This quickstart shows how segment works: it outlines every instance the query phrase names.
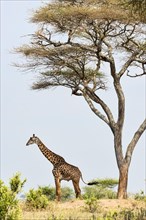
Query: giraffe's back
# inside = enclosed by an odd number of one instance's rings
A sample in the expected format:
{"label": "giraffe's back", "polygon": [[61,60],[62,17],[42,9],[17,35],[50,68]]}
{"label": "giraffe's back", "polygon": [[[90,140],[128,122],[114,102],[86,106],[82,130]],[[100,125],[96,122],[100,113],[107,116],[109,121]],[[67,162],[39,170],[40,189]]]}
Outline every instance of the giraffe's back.
{"label": "giraffe's back", "polygon": [[68,180],[66,181],[73,180],[77,180],[77,181],[79,180],[81,176],[81,172],[78,167],[72,165],[67,163],[64,163],[60,164],[54,167],[53,172],[53,174],[58,175],[60,180]]}

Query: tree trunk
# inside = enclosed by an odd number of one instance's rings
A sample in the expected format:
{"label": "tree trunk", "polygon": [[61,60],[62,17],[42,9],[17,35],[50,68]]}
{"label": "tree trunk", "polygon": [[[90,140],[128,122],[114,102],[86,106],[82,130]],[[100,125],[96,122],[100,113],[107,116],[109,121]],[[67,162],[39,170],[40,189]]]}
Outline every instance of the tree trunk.
{"label": "tree trunk", "polygon": [[123,155],[122,146],[122,129],[117,127],[115,130],[114,137],[115,151],[117,162],[118,167],[119,171],[119,180],[117,196],[118,199],[126,199],[127,197],[127,193],[128,177],[128,173],[130,162],[129,163],[127,162],[126,161]]}
{"label": "tree trunk", "polygon": [[128,176],[128,172],[129,166],[127,165],[123,165],[125,166],[121,166],[119,170],[119,182],[118,189],[117,198],[120,199],[126,199],[127,197],[127,192]]}
{"label": "tree trunk", "polygon": [[121,149],[120,142],[121,136],[119,132],[115,133],[115,148],[117,160],[119,171],[119,180],[118,191],[117,195],[118,199],[126,199],[127,197],[127,193],[128,175],[129,168],[131,161],[132,155],[136,145],[139,139],[145,130],[146,128],[146,118],[135,133],[129,145],[128,145],[125,157],[124,159],[122,153],[122,147]]}

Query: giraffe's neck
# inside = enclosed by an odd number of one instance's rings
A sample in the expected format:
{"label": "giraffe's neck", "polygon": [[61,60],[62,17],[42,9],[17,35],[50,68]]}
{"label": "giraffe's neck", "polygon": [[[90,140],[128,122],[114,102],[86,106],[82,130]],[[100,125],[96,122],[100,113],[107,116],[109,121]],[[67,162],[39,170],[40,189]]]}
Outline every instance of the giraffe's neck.
{"label": "giraffe's neck", "polygon": [[40,150],[43,154],[54,166],[60,163],[65,162],[64,158],[56,154],[50,150],[39,140],[38,139],[37,144]]}

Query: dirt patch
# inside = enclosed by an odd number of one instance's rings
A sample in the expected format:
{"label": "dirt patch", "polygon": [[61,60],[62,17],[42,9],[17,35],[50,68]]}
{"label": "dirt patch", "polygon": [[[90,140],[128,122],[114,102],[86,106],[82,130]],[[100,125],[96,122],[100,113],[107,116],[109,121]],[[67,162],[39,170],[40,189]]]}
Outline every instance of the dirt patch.
{"label": "dirt patch", "polygon": [[130,199],[124,200],[126,199],[121,200],[117,199],[108,200],[109,199],[105,200],[100,200],[99,202],[100,206],[101,206],[105,209],[128,209],[143,208],[141,207],[146,208],[146,203]]}

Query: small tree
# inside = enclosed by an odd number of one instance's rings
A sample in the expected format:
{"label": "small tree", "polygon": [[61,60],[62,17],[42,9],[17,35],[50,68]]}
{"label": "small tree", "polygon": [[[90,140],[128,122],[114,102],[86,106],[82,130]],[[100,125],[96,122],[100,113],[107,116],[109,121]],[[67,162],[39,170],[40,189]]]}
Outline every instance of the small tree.
{"label": "small tree", "polygon": [[36,190],[32,189],[30,189],[28,193],[26,195],[26,204],[29,208],[34,209],[46,209],[49,203],[47,196],[43,194],[41,189],[40,188]]}
{"label": "small tree", "polygon": [[20,173],[16,173],[10,180],[9,182],[11,191],[16,194],[20,193],[21,192],[24,185],[26,181],[26,180],[25,178],[22,182],[20,178],[21,174]]}
{"label": "small tree", "polygon": [[[118,198],[127,198],[128,172],[134,150],[139,140],[146,128],[146,119],[144,119],[136,130],[130,142],[126,146],[126,153],[123,152],[123,128],[125,120],[125,95],[121,81],[123,77],[135,77],[142,76],[146,74],[145,66],[146,62],[145,58],[146,54],[145,29],[145,24],[140,23],[141,19],[139,13],[133,13],[131,17],[131,7],[126,7],[119,3],[119,0],[111,0],[107,1],[95,0],[86,0],[82,1],[76,0],[57,0],[45,5],[35,12],[31,18],[31,22],[38,24],[38,31],[32,35],[31,43],[20,47],[15,51],[27,57],[27,63],[23,65],[17,65],[29,70],[36,71],[39,76],[39,80],[34,83],[32,87],[35,90],[47,89],[62,86],[71,89],[73,95],[83,97],[94,114],[104,122],[110,129],[113,134],[115,154],[119,171]],[[117,109],[117,116],[114,115],[109,106],[103,99],[99,90],[104,90],[107,88],[106,77],[111,78],[113,88],[115,92],[117,100],[115,100],[115,109]],[[103,64],[108,64],[108,68],[102,73]],[[120,57],[120,66],[116,58],[118,53]],[[133,66],[137,66],[136,75],[133,71]],[[56,38],[56,34],[61,37],[58,41]],[[135,104],[138,105],[138,98]]]}
{"label": "small tree", "polygon": [[10,185],[9,187],[3,184],[5,183],[1,180],[0,181],[0,219],[3,220],[16,220],[21,219],[21,210],[20,210],[18,202],[19,202],[16,196],[20,193],[23,187],[25,182],[26,182],[26,179],[22,181],[21,181],[19,172],[10,179]]}

